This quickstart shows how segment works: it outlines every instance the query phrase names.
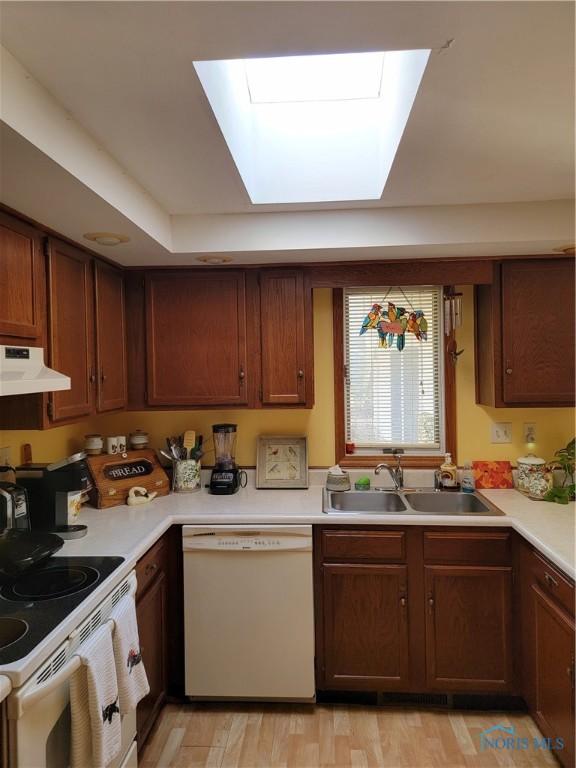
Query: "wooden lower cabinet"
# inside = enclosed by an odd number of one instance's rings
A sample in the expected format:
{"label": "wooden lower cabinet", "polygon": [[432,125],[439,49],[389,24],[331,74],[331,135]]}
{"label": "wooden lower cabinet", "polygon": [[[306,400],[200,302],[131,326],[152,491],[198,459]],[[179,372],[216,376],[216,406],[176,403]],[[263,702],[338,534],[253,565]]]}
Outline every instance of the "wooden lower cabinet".
{"label": "wooden lower cabinet", "polygon": [[427,684],[430,689],[457,691],[510,691],[512,687],[512,622],[511,611],[512,567],[450,566],[425,566],[426,608],[426,658]]}
{"label": "wooden lower cabinet", "polygon": [[515,681],[513,670],[512,561],[509,531],[484,529],[410,528],[400,529],[325,526],[316,532],[317,685],[321,689],[420,692],[514,693]]}
{"label": "wooden lower cabinet", "polygon": [[137,706],[137,741],[139,750],[146,740],[166,697],[167,683],[167,651],[168,647],[167,630],[167,555],[166,538],[159,540],[138,563],[136,570],[138,585],[136,608],[142,657],[150,687],[150,692]]}
{"label": "wooden lower cabinet", "polygon": [[322,568],[324,610],[323,625],[324,665],[323,676],[326,687],[342,690],[361,688],[379,689],[384,688],[401,690],[408,684],[409,664],[409,650],[407,600],[407,567],[403,565],[325,564]]}

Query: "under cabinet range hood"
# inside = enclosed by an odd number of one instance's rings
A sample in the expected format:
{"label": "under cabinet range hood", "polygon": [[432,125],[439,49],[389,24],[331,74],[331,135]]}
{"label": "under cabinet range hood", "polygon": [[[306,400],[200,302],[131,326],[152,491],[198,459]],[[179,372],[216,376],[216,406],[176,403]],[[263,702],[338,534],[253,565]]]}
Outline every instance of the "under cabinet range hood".
{"label": "under cabinet range hood", "polygon": [[44,350],[40,347],[27,347],[0,345],[0,396],[13,395],[69,390],[71,386],[71,381],[69,377],[49,368],[44,365]]}

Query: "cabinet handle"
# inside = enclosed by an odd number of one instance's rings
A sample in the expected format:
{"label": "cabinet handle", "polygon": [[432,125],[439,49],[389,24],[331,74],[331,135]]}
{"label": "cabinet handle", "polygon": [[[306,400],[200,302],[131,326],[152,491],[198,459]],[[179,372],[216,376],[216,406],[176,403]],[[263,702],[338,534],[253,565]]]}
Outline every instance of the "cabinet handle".
{"label": "cabinet handle", "polygon": [[245,373],[243,367],[240,367],[239,375],[239,379],[241,383],[243,383],[245,378]]}
{"label": "cabinet handle", "polygon": [[299,379],[303,379],[304,377],[304,372],[301,368],[299,371],[298,369],[298,377]]}
{"label": "cabinet handle", "polygon": [[544,574],[544,578],[548,586],[557,587],[558,587],[558,583],[551,575],[546,572]]}

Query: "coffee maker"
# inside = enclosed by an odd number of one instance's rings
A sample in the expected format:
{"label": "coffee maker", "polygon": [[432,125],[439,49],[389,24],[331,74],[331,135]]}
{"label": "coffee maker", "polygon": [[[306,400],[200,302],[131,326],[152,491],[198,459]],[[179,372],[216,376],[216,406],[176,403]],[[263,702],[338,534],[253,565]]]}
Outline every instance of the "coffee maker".
{"label": "coffee maker", "polygon": [[211,494],[222,495],[236,494],[239,488],[246,486],[246,473],[237,467],[235,460],[236,430],[237,424],[216,424],[212,426],[215,457],[215,463],[211,475],[209,490]]}
{"label": "coffee maker", "polygon": [[91,481],[85,453],[79,452],[52,464],[25,464],[16,468],[16,476],[18,484],[27,490],[29,502],[30,524],[33,531],[45,531],[55,533],[64,538],[77,538],[86,534],[87,526],[75,524],[74,520],[78,513],[82,502],[91,486]]}

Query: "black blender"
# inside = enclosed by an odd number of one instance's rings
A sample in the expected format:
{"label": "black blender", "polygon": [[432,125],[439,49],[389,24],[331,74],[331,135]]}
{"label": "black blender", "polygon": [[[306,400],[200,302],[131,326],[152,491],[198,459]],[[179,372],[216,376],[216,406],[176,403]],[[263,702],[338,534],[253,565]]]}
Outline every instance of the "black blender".
{"label": "black blender", "polygon": [[245,487],[247,478],[246,472],[238,468],[235,462],[235,451],[237,428],[237,424],[217,424],[212,426],[215,457],[215,462],[210,481],[210,493],[218,495],[227,495],[236,493],[240,487]]}

